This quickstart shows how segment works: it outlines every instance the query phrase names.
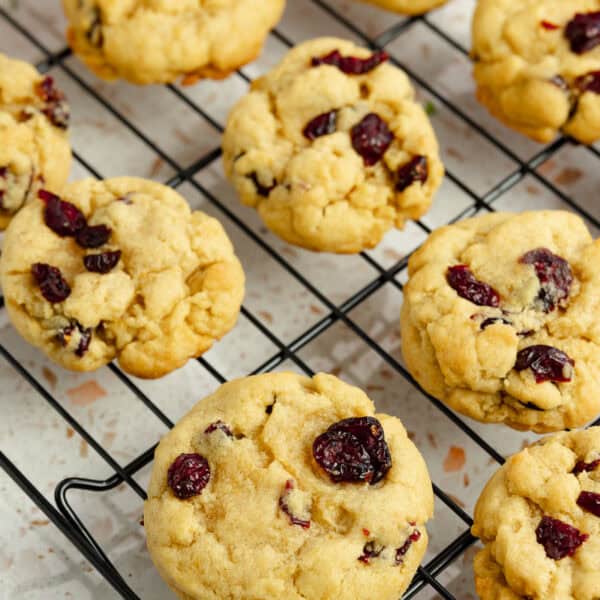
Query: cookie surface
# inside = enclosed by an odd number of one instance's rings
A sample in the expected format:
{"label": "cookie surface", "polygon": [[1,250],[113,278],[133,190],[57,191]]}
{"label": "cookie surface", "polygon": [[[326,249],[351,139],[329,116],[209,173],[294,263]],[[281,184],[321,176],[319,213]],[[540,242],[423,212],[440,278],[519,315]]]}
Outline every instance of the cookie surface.
{"label": "cookie surface", "polygon": [[557,434],[546,438],[511,457],[489,481],[477,503],[472,533],[481,538],[485,548],[475,556],[474,567],[477,592],[482,600],[518,600],[524,598],[535,600],[593,600],[600,597],[600,577],[598,569],[598,553],[600,546],[600,427],[595,427],[588,430]]}
{"label": "cookie surface", "polygon": [[89,179],[66,186],[60,199],[43,191],[14,218],[5,235],[0,270],[0,278],[10,320],[22,336],[64,367],[80,371],[95,370],[116,357],[125,371],[141,377],[158,377],[181,366],[191,357],[199,356],[235,324],[244,291],[244,274],[230,242],[219,222],[199,211],[191,212],[185,200],[176,192],[157,183],[135,178],[116,178],[99,182]]}
{"label": "cookie surface", "polygon": [[35,198],[42,185],[52,190],[59,191],[67,181],[71,162],[71,152],[68,137],[69,107],[63,94],[54,85],[53,78],[41,76],[30,64],[0,54],[0,229],[4,229],[18,210],[27,202]]}
{"label": "cookie surface", "polygon": [[[432,489],[425,463],[397,418],[381,414],[375,415],[382,427],[392,466],[378,483],[334,483],[313,457],[313,442],[333,424],[347,418],[372,416],[375,407],[363,392],[330,375],[320,374],[311,379],[287,372],[244,378],[226,384],[194,407],[158,445],[144,515],[148,547],[159,572],[179,597],[188,600],[257,600],[267,598],[286,600],[333,598],[341,600],[397,600],[408,585],[428,545],[425,524],[434,511]],[[191,492],[175,470],[183,455],[196,455],[196,480],[187,471],[188,483],[198,483]]]}
{"label": "cookie surface", "polygon": [[253,83],[251,91],[233,109],[229,117],[223,141],[225,170],[244,204],[256,208],[267,226],[286,241],[312,250],[351,253],[375,246],[392,226],[402,227],[407,219],[419,217],[427,211],[443,175],[436,139],[425,112],[414,100],[414,92],[405,74],[388,62],[385,53],[373,53],[350,42],[333,38],[322,38],[305,42],[289,52],[277,68]]}
{"label": "cookie surface", "polygon": [[409,370],[426,391],[468,416],[486,422],[503,422],[513,427],[544,432],[580,426],[600,413],[600,332],[596,316],[600,307],[600,243],[593,241],[583,221],[574,214],[560,211],[539,211],[519,214],[496,213],[474,218],[437,230],[409,260],[409,281],[405,287],[401,318],[402,350]]}
{"label": "cookie surface", "polygon": [[173,1],[167,0],[62,0],[68,23],[67,39],[72,48],[93,72],[101,78],[109,80],[121,78],[137,84],[162,83],[172,82],[183,76],[185,83],[192,83],[201,78],[220,79],[257,57],[269,32],[279,19],[284,8],[284,0],[221,0],[209,2],[194,0]]}
{"label": "cookie surface", "polygon": [[591,143],[600,138],[600,65],[599,0],[525,0],[517,3],[506,0],[482,0],[477,3],[473,24],[473,43],[472,54],[475,61],[474,73],[478,99],[498,118],[510,127],[540,142],[549,142],[561,131],[584,143]]}
{"label": "cookie surface", "polygon": [[382,8],[402,14],[413,15],[419,15],[445,4],[447,0],[362,0],[365,2],[379,6]]}

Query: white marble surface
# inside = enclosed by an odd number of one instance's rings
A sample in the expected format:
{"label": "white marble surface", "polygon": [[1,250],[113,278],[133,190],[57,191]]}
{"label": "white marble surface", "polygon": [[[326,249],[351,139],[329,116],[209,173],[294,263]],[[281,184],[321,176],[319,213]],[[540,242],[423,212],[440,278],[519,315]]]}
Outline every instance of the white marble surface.
{"label": "white marble surface", "polygon": [[[427,460],[434,481],[470,513],[481,487],[497,466],[491,458],[419,392],[411,387],[393,366],[400,361],[398,319],[402,296],[400,287],[389,282],[350,312],[349,319],[385,350],[378,354],[345,323],[337,321],[298,353],[313,370],[328,370],[367,390],[380,409],[400,415]],[[167,87],[136,88],[123,83],[110,85],[97,80],[72,56],[50,71],[69,96],[73,112],[72,143],[77,154],[101,176],[136,175],[163,181],[219,145],[219,132]],[[244,307],[281,341],[288,344],[331,313],[327,301],[338,306],[378,277],[378,270],[362,256],[341,257],[308,253],[283,243],[264,229],[255,213],[239,205],[216,160],[195,177],[199,187],[186,183],[178,189],[192,204],[221,219],[234,242],[249,279]],[[482,195],[520,168],[515,158],[528,160],[544,149],[497,124],[475,101],[468,58],[423,23],[416,23],[392,42],[387,49],[429,90],[417,85],[420,99],[434,109],[432,117],[449,175],[424,223],[432,229],[470,209],[476,195]],[[9,600],[98,599],[118,597],[116,593],[4,473],[0,471],[0,598]],[[153,445],[167,429],[108,367],[92,374],[70,374],[51,364],[17,337],[0,310],[0,343],[122,466]],[[67,477],[108,478],[112,469],[6,361],[0,359],[0,448],[52,503],[56,483]],[[144,600],[173,598],[152,567],[144,546],[141,499],[125,484],[108,493],[75,492],[70,498],[76,510],[130,586]],[[296,42],[318,35],[375,36],[402,22],[402,18],[351,0],[291,0],[278,30],[284,38],[272,35],[260,60],[242,70],[250,79],[267,70],[287,49],[281,38]],[[538,168],[540,173],[592,214],[599,217],[597,157],[587,148],[566,145]],[[226,378],[247,374],[277,353],[277,347],[244,315],[234,330],[205,356],[206,360]],[[193,360],[184,368],[156,382],[134,382],[174,421],[219,384],[203,366]],[[0,4],[51,53],[64,49],[64,22],[58,0],[0,0]],[[247,89],[247,80],[236,74],[224,82],[203,82],[180,91],[222,126],[229,108]],[[497,209],[568,207],[559,196],[530,174],[494,203]],[[465,49],[469,47],[469,21],[475,0],[453,0],[427,18]],[[410,223],[404,232],[392,232],[368,256],[386,269],[392,266],[425,240],[424,229]],[[470,548],[438,577],[459,600],[474,599]],[[468,527],[438,500],[427,560]],[[0,17],[0,51],[37,63],[46,58],[43,51]],[[319,298],[294,277],[208,199],[207,194],[217,198],[327,299]],[[467,422],[502,454],[514,452],[535,436]],[[85,89],[93,89],[164,154],[159,154]],[[356,31],[350,31],[322,7],[326,5],[353,23]],[[464,122],[453,106],[483,128],[485,135]],[[89,174],[82,163],[74,163],[73,180]],[[427,587],[417,597],[429,600],[440,596]],[[134,475],[144,487],[149,471],[149,466]],[[485,136],[497,138],[511,153],[512,159]],[[297,369],[292,363],[278,367]]]}

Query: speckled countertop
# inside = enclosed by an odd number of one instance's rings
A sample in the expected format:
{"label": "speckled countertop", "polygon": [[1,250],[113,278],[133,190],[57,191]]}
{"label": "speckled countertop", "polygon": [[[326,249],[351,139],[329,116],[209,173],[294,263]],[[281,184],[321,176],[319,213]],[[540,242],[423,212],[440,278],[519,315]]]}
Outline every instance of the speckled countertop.
{"label": "speckled countertop", "polygon": [[[402,287],[388,281],[347,313],[350,323],[328,318],[332,304],[340,306],[379,277],[378,266],[389,269],[425,240],[425,229],[411,223],[404,232],[390,232],[379,247],[363,256],[317,255],[289,246],[267,232],[253,212],[239,205],[216,159],[196,175],[197,186],[185,183],[177,189],[195,206],[222,220],[244,265],[248,280],[245,308],[286,345],[320,322],[321,330],[298,354],[314,370],[327,370],[366,390],[381,410],[399,415],[428,462],[433,481],[470,514],[480,489],[496,467],[495,460],[401,376],[398,323]],[[108,85],[95,78],[71,55],[49,71],[68,95],[73,111],[72,142],[79,159],[74,164],[72,180],[89,175],[88,166],[101,176],[134,175],[166,182],[176,171],[166,154],[180,167],[187,167],[219,145],[219,132],[192,108],[198,106],[221,126],[230,107],[248,89],[247,81],[274,65],[286,50],[285,40],[296,42],[322,34],[371,39],[403,22],[398,16],[349,0],[289,0],[285,16],[259,60],[223,82],[204,82],[181,90],[192,106],[167,87],[136,88],[125,84]],[[447,6],[408,26],[386,48],[426,86],[417,85],[419,96],[431,113],[449,175],[423,223],[431,229],[461,216],[476,214],[475,201],[503,181],[512,186],[506,193],[491,198],[495,209],[568,208],[563,193],[594,215],[600,216],[596,195],[598,180],[597,156],[588,149],[564,143],[536,168],[544,179],[520,172],[519,160],[529,161],[544,149],[495,123],[475,101],[469,62],[463,50],[469,48],[469,23],[475,0],[451,0]],[[26,600],[117,598],[117,594],[4,472],[0,471],[0,598]],[[26,345],[6,322],[5,312],[0,310],[0,345],[122,466],[152,446],[166,429],[111,368],[87,375],[64,372]],[[52,503],[56,484],[71,475],[104,480],[113,470],[4,357],[0,361],[0,448]],[[107,493],[74,492],[69,498],[80,517],[134,591],[145,600],[173,598],[152,567],[144,545],[141,499],[124,484]],[[0,16],[0,51],[38,64],[65,48],[64,23],[58,0],[0,0],[0,6],[16,23]],[[204,357],[226,379],[249,373],[278,353],[278,349],[246,314],[241,316],[235,330]],[[160,380],[134,382],[172,421],[177,419],[219,383],[202,364],[191,360],[186,367]],[[471,547],[439,575],[438,579],[460,600],[474,599],[471,562],[475,547]],[[438,499],[427,561],[468,527]],[[517,450],[536,437],[496,427],[465,421],[503,456]],[[321,298],[287,270],[212,201],[215,197],[321,293]],[[133,477],[144,488],[149,474],[148,465]],[[416,596],[420,599],[440,597],[428,586]],[[354,25],[352,31],[335,17],[336,12]],[[369,339],[359,337],[350,325],[360,328]],[[456,107],[478,128],[463,121]],[[400,271],[397,281],[402,284],[406,272]],[[278,369],[298,367],[284,362]],[[25,37],[19,26],[36,38]]]}

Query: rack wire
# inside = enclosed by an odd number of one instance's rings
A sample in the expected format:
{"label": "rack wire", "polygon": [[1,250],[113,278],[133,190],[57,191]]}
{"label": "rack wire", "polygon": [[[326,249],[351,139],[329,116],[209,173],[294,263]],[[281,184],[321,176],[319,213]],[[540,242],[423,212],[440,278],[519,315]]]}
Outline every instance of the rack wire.
{"label": "rack wire", "polygon": [[[45,56],[37,66],[42,73],[56,67],[61,70],[176,172],[165,183],[175,189],[186,182],[204,195],[218,211],[228,218],[287,272],[314,298],[325,306],[328,313],[287,344],[273,333],[263,318],[244,306],[241,311],[248,321],[277,348],[276,352],[254,370],[252,374],[272,371],[288,360],[308,376],[314,373],[299,354],[302,349],[337,323],[343,323],[379,356],[381,360],[414,387],[419,386],[398,359],[387,351],[353,320],[350,313],[384,286],[390,284],[401,290],[402,284],[397,276],[405,271],[410,254],[386,268],[368,253],[360,255],[377,273],[369,283],[338,305],[304,275],[281,253],[261,237],[221,200],[201,183],[196,176],[220,158],[220,148],[216,146],[185,168],[155,143],[125,115],[88,84],[65,62],[72,54],[68,47],[53,53],[36,35],[23,26],[9,9],[0,7],[1,27],[14,28]],[[75,477],[65,479],[56,486],[53,505],[20,469],[0,449],[0,466],[106,580],[121,597],[131,600],[139,598],[86,526],[70,501],[70,494],[78,490],[91,493],[108,492],[125,483],[142,501],[147,496],[134,476],[153,460],[154,445],[124,466],[50,393],[7,347],[0,345],[0,355],[90,447],[111,470],[112,475],[104,480]],[[470,200],[471,204],[451,221],[455,221],[480,211],[494,211],[494,203],[529,176],[600,230],[600,223],[597,218],[565,193],[537,169],[572,141],[562,136],[526,160],[521,159],[513,150],[483,127],[461,107],[438,91],[435,84],[392,56],[392,60],[406,71],[417,85],[516,164],[516,168],[484,193],[479,195],[451,169],[446,175]],[[473,519],[449,493],[434,483],[435,496],[464,524],[463,532],[419,569],[403,599],[413,598],[428,585],[442,598],[450,600],[456,597],[440,581],[439,577],[475,540],[468,531]],[[426,15],[402,20],[372,39],[338,9],[324,0],[304,0],[318,7],[371,49],[381,49],[394,42],[418,25],[426,28],[462,54],[467,55],[469,51]],[[427,399],[498,464],[504,461],[502,454],[480,435],[461,417],[422,390]],[[173,427],[173,422],[136,384],[112,363],[108,368],[166,427]],[[222,132],[222,126],[179,88],[168,84],[169,93],[184,103],[218,132]],[[206,358],[198,358],[200,364],[219,384],[227,380]],[[75,151],[75,159],[93,175],[101,179],[101,173]],[[290,48],[294,43],[276,28],[271,35]],[[416,225],[427,235],[431,228],[419,220]],[[597,158],[600,154],[595,147],[585,149]],[[242,70],[237,74],[249,83],[249,78]]]}

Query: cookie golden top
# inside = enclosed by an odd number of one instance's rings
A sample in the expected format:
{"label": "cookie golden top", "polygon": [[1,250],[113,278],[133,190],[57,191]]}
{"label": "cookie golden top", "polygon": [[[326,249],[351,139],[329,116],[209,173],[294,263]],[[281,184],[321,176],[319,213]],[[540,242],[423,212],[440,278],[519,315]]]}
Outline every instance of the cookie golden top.
{"label": "cookie golden top", "polygon": [[414,100],[414,92],[405,74],[388,62],[385,53],[373,53],[348,41],[332,38],[321,38],[304,43],[291,50],[277,67],[254,83],[250,92],[234,108],[229,117],[223,141],[225,169],[244,203],[257,209],[267,226],[287,241],[313,250],[350,253],[375,246],[391,226],[402,227],[408,218],[417,218],[426,212],[441,181],[443,168],[439,159],[437,141],[425,112]]}

